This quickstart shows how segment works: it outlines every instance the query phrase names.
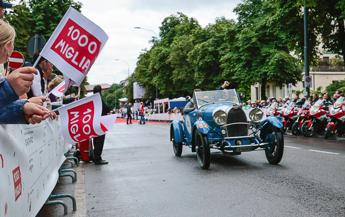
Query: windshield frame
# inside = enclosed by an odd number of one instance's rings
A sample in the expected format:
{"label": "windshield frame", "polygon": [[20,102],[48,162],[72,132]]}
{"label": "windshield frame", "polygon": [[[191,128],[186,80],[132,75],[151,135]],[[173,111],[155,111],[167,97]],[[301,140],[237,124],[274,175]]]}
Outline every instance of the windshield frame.
{"label": "windshield frame", "polygon": [[[206,105],[210,104],[223,103],[240,104],[240,100],[237,93],[235,89],[223,89],[225,90],[221,90],[201,91],[194,91],[193,95],[193,99],[198,109]],[[221,96],[225,96],[222,99]],[[206,101],[205,97],[206,98],[208,99]]]}

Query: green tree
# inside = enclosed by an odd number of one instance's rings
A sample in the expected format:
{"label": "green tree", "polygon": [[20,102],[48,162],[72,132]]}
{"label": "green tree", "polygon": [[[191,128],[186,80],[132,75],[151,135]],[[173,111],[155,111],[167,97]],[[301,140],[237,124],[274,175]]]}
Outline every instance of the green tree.
{"label": "green tree", "polygon": [[33,0],[25,1],[21,0],[13,9],[6,17],[16,30],[17,35],[15,43],[16,49],[23,53],[27,56],[27,47],[28,41],[30,37],[36,34],[40,34],[44,36],[48,40],[50,36],[69,7],[71,6],[80,11],[81,7],[81,3],[70,0]]}
{"label": "green tree", "polygon": [[242,86],[253,84],[257,82],[261,83],[261,98],[265,99],[266,95],[265,90],[267,82],[273,82],[279,85],[290,83],[296,83],[301,77],[301,70],[300,63],[297,58],[291,55],[288,45],[289,39],[287,34],[281,30],[281,26],[279,23],[281,16],[277,10],[276,5],[272,5],[270,1],[250,0],[246,0],[235,9],[239,16],[237,27],[237,33],[233,49],[228,53],[222,57],[222,61],[229,63],[224,65],[225,71],[234,71],[234,77],[240,82]]}
{"label": "green tree", "polygon": [[124,97],[124,88],[122,85],[118,84],[113,84],[108,90],[103,93],[103,97],[105,101],[105,102],[111,109],[114,108],[119,108],[119,99]]}
{"label": "green tree", "polygon": [[326,89],[330,96],[332,96],[337,89],[338,91],[338,89],[343,91],[344,93],[345,91],[345,80],[341,80],[339,81],[335,81],[331,84],[326,87]]}

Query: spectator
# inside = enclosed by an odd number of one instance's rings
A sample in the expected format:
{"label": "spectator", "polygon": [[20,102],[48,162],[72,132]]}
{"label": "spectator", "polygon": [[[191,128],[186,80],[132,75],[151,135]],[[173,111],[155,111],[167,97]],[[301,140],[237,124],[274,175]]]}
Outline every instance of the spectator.
{"label": "spectator", "polygon": [[[0,1],[0,19],[4,19],[3,18],[5,14],[5,9],[8,8],[12,8],[12,4],[4,2],[1,0]],[[1,63],[0,66],[0,78],[3,77],[3,73],[4,69],[3,63]]]}
{"label": "spectator", "polygon": [[343,92],[340,90],[336,90],[333,96],[333,97],[334,102],[337,101],[338,98],[343,96]]}
{"label": "spectator", "polygon": [[126,107],[127,120],[126,121],[127,124],[132,124],[132,107],[131,109],[132,105],[131,103],[128,103]]}
{"label": "spectator", "polygon": [[3,18],[5,14],[5,9],[10,8],[12,8],[13,5],[12,4],[7,2],[3,2],[3,0],[0,0],[0,19],[4,19]]}
{"label": "spectator", "polygon": [[323,104],[326,110],[328,110],[328,107],[332,105],[333,103],[329,96],[329,95],[326,91],[323,95]]}
{"label": "spectator", "polygon": [[36,74],[34,78],[33,83],[31,86],[31,90],[29,91],[28,96],[30,98],[34,96],[45,96],[48,92],[48,79],[51,75],[53,71],[53,65],[49,61],[42,57],[36,57],[40,59],[36,67],[39,73]]}
{"label": "spectator", "polygon": [[145,124],[145,109],[144,104],[142,101],[140,104],[139,111],[140,119],[139,124]]}
{"label": "spectator", "polygon": [[[63,82],[63,77],[61,76],[56,76],[53,80],[49,82],[48,87],[48,92],[52,91],[52,90],[62,82]],[[57,102],[58,99],[57,98],[54,94],[49,94],[49,96],[48,96],[51,102]]]}
{"label": "spectator", "polygon": [[[102,136],[95,137],[93,138],[94,150],[94,155],[93,162],[97,165],[101,165],[108,164],[108,162],[102,159],[101,155],[102,155],[103,148],[105,139],[105,135],[100,135]],[[93,89],[93,94],[98,93],[101,95],[102,103],[102,116],[105,115],[107,115],[110,111],[110,110],[106,104],[105,104],[101,94],[102,89],[100,85],[96,85]]]}
{"label": "spectator", "polygon": [[[27,101],[28,100],[18,100],[18,96],[25,94],[29,89],[33,79],[33,74],[37,71],[31,67],[22,67],[24,68],[17,69],[6,78],[0,78],[0,124],[32,123],[33,124],[38,123],[50,116],[50,111],[43,107]],[[4,21],[0,19],[0,64],[5,63],[12,52],[14,47],[15,31],[13,27]]]}

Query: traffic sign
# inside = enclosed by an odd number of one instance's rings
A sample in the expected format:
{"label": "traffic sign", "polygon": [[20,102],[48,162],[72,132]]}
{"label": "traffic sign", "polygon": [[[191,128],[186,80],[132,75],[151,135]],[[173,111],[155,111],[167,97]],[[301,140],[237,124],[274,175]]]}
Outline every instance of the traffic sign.
{"label": "traffic sign", "polygon": [[40,52],[43,48],[46,42],[46,41],[43,35],[40,35],[36,34],[30,38],[28,44],[28,53],[30,57],[33,57],[35,55],[40,53]]}
{"label": "traffic sign", "polygon": [[22,67],[24,65],[25,59],[23,55],[22,53],[21,55],[21,53],[17,51],[13,51],[9,58],[8,64],[9,68],[14,70],[15,69]]}
{"label": "traffic sign", "polygon": [[305,76],[304,79],[305,83],[305,87],[309,87],[309,89],[312,85],[312,77],[310,76]]}

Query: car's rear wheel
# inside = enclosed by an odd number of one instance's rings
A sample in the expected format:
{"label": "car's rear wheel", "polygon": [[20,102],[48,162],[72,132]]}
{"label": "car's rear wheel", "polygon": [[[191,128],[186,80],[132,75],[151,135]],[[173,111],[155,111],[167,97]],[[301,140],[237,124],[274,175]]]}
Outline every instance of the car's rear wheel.
{"label": "car's rear wheel", "polygon": [[265,154],[267,159],[269,163],[274,165],[278,164],[281,160],[283,155],[284,149],[284,144],[283,133],[278,131],[276,131],[266,135],[265,141],[269,143],[268,147],[265,150]]}
{"label": "car's rear wheel", "polygon": [[174,153],[176,157],[181,157],[183,148],[183,146],[182,142],[176,142],[175,139],[174,135],[174,131],[172,129],[171,134],[172,134],[171,137],[173,148]]}
{"label": "car's rear wheel", "polygon": [[196,130],[194,139],[195,139],[196,150],[197,158],[198,162],[202,169],[208,169],[210,165],[210,149],[206,136],[201,134],[200,132]]}

